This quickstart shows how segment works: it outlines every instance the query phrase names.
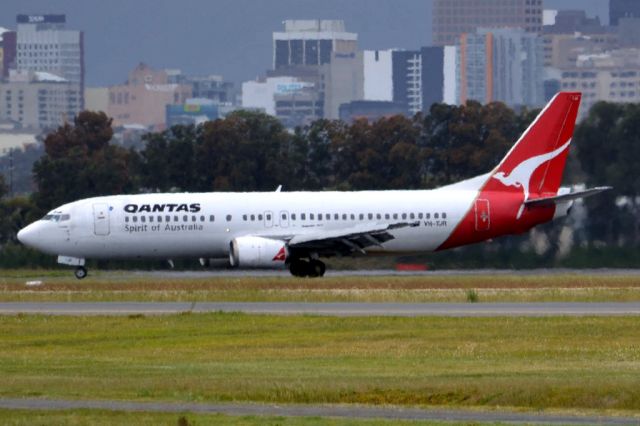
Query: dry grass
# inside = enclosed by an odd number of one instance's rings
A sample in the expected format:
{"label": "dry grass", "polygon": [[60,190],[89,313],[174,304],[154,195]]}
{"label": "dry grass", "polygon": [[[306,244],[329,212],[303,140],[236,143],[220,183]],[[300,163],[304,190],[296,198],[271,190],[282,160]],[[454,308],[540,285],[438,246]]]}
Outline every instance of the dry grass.
{"label": "dry grass", "polygon": [[[479,302],[520,301],[524,302],[563,301],[640,301],[640,276],[566,274],[568,275],[487,275],[471,276],[467,275],[449,276],[432,275],[418,276],[383,276],[365,277],[361,276],[329,277],[321,279],[302,279],[285,276],[279,277],[251,277],[165,278],[158,276],[119,272],[99,273],[83,281],[78,281],[68,275],[63,276],[32,273],[17,273],[0,278],[0,301],[226,301],[388,302],[467,302],[469,291],[476,292]],[[34,287],[25,287],[25,280],[40,279],[44,284]]]}

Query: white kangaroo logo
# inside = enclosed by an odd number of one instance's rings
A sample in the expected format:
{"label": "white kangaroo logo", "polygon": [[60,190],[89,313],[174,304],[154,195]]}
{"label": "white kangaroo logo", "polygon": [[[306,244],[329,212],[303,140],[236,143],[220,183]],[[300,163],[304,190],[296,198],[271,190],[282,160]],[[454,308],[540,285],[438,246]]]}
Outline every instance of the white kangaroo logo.
{"label": "white kangaroo logo", "polygon": [[[517,166],[507,175],[503,172],[499,172],[493,175],[492,177],[500,181],[506,186],[513,186],[517,188],[523,188],[525,202],[528,198],[531,190],[529,189],[531,177],[537,168],[544,163],[556,157],[561,153],[569,146],[571,139],[569,139],[565,144],[553,151],[533,157],[524,161]],[[517,219],[521,218],[524,208],[524,202],[520,208],[517,215]]]}

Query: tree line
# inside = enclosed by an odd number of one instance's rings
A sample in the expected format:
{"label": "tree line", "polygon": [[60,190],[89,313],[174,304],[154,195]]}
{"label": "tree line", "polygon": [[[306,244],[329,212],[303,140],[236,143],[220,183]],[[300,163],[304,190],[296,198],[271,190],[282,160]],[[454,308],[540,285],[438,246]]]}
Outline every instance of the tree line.
{"label": "tree line", "polygon": [[[175,126],[162,132],[145,134],[141,149],[125,148],[112,142],[113,132],[111,119],[101,112],[82,111],[74,120],[49,133],[43,141],[44,154],[32,165],[33,190],[29,196],[7,197],[6,179],[0,182],[0,243],[4,250],[13,243],[18,229],[56,206],[89,196],[145,192],[272,191],[281,184],[284,190],[348,190],[432,188],[484,173],[494,167],[535,117],[537,111],[527,110],[515,111],[500,103],[481,104],[472,101],[460,106],[434,104],[429,111],[411,117],[394,116],[371,122],[362,119],[351,123],[322,119],[289,132],[275,117],[252,111],[237,111],[224,118],[193,126]],[[640,239],[640,222],[638,208],[638,175],[635,160],[640,152],[640,105],[599,103],[594,106],[585,120],[577,126],[565,182],[615,186],[615,191],[588,200],[584,242],[590,244],[636,248]]]}

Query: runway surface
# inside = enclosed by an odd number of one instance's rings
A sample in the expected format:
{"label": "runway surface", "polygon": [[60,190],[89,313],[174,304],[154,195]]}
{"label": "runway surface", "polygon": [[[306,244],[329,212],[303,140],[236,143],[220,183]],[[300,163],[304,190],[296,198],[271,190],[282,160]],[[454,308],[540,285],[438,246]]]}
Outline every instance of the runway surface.
{"label": "runway surface", "polygon": [[541,414],[505,412],[494,411],[488,412],[479,412],[468,410],[436,410],[409,408],[360,406],[356,405],[276,405],[265,404],[209,403],[130,402],[118,401],[101,401],[91,400],[85,401],[65,400],[22,399],[0,398],[0,408],[10,409],[45,410],[64,410],[95,409],[115,411],[156,412],[185,413],[218,413],[230,415],[316,417],[327,417],[373,419],[448,421],[471,422],[493,422],[563,424],[636,425],[640,423],[640,418]]}
{"label": "runway surface", "polygon": [[21,314],[72,315],[130,315],[134,314],[153,315],[164,315],[188,312],[198,313],[215,312],[241,312],[251,314],[299,315],[351,316],[405,316],[409,317],[428,316],[476,317],[497,316],[595,316],[640,315],[640,302],[618,303],[614,302],[608,303],[308,303],[286,302],[258,302],[254,303],[236,302],[200,302],[196,303],[170,302],[9,302],[0,304],[0,315]]}

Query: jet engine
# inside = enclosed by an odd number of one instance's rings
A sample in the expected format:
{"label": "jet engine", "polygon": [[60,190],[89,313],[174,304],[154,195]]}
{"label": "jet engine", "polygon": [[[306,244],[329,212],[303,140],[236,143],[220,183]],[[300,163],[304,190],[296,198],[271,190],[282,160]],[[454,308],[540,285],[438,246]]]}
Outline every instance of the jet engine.
{"label": "jet engine", "polygon": [[231,266],[235,267],[250,268],[260,268],[277,269],[284,268],[288,253],[284,241],[252,236],[245,236],[233,239],[230,243],[229,259]]}

